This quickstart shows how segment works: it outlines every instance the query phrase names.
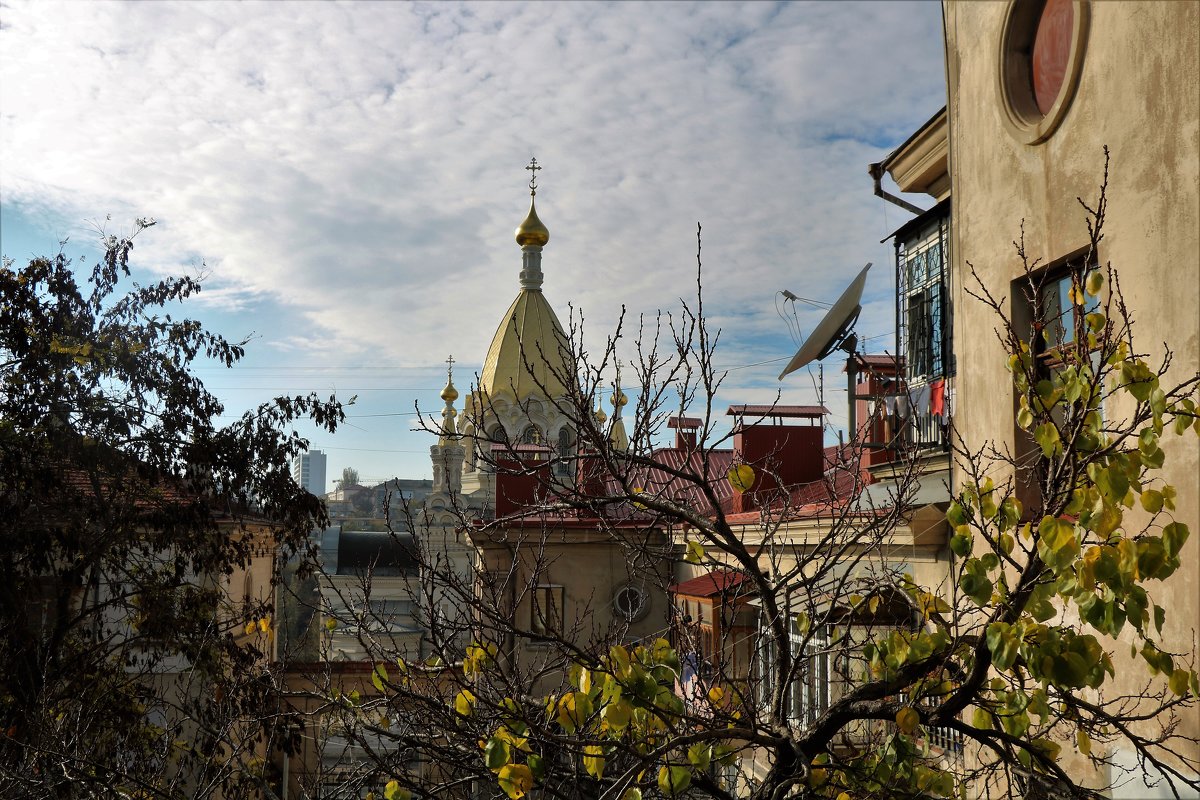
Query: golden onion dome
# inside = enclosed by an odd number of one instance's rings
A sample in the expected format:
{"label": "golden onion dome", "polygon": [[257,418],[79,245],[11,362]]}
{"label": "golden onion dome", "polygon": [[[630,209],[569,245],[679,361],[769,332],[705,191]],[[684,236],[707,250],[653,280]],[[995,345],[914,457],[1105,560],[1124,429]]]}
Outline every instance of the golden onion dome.
{"label": "golden onion dome", "polygon": [[528,245],[545,246],[549,240],[549,233],[548,229],[537,216],[534,199],[531,197],[530,209],[526,218],[515,231],[515,239],[518,245],[524,247]]}
{"label": "golden onion dome", "polygon": [[594,417],[598,424],[603,425],[607,420],[607,414],[603,411],[602,407],[598,407],[594,413]]}
{"label": "golden onion dome", "polygon": [[459,393],[452,382],[448,381],[447,385],[443,389],[440,394],[441,399],[448,403],[452,403],[458,399]]}
{"label": "golden onion dome", "polygon": [[617,388],[613,394],[611,401],[614,408],[620,408],[625,406],[628,402],[627,397],[624,392]]}

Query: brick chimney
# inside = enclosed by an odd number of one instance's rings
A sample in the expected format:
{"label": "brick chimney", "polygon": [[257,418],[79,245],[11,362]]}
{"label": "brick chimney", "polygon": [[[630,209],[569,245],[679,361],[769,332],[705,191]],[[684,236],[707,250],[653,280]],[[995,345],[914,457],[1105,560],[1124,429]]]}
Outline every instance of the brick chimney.
{"label": "brick chimney", "polygon": [[681,416],[673,416],[668,421],[668,427],[676,430],[674,449],[695,449],[697,442],[697,431],[702,423],[701,418]]}
{"label": "brick chimney", "polygon": [[[733,446],[735,463],[749,464],[755,471],[755,481],[748,490],[734,495],[733,511],[738,512],[748,511],[771,503],[781,492],[822,478],[824,471],[823,417],[829,411],[820,406],[742,405],[729,407],[727,415],[735,417]],[[797,424],[786,424],[783,420],[798,420]]]}

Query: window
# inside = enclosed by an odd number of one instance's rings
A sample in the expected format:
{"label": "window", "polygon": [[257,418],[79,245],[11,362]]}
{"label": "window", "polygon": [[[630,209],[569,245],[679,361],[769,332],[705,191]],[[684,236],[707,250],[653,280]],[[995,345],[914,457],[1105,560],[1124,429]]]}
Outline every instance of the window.
{"label": "window", "polygon": [[551,635],[561,632],[564,627],[565,588],[560,585],[539,585],[534,590],[532,598],[530,629],[535,635]]}
{"label": "window", "polygon": [[397,632],[415,630],[415,624],[412,601],[408,599],[372,599],[367,610],[368,618],[365,623],[368,630],[377,633]]}
{"label": "window", "polygon": [[910,231],[897,233],[896,256],[897,303],[897,341],[904,358],[903,382],[898,385],[899,396],[886,398],[885,406],[900,443],[907,448],[947,448],[950,417],[947,380],[954,372],[951,342],[952,320],[947,263],[949,231],[948,206],[938,206],[913,222]]}
{"label": "window", "polygon": [[[1038,307],[1034,325],[1040,328],[1041,335],[1038,349],[1039,353],[1050,354],[1062,347],[1075,341],[1077,319],[1074,311],[1076,307],[1071,299],[1074,278],[1072,272],[1045,280],[1041,285],[1038,295]],[[1085,305],[1081,307],[1081,315],[1078,320],[1082,325],[1083,315],[1100,310],[1100,302],[1098,297],[1086,296]],[[1081,285],[1086,278],[1086,272],[1080,276]]]}
{"label": "window", "polygon": [[[785,700],[785,708],[789,720],[798,725],[807,726],[815,722],[829,707],[831,699],[831,682],[833,677],[830,632],[828,628],[813,631],[805,644],[805,636],[797,633],[795,624],[789,626],[789,637],[794,654],[798,649],[804,662],[796,671],[796,675],[789,686]],[[773,679],[772,670],[776,669],[778,664],[769,631],[763,630],[760,634],[760,700],[764,705],[769,702]]]}
{"label": "window", "polygon": [[[825,629],[813,632],[803,650],[804,664],[789,688],[789,718],[805,726],[811,725],[829,708],[830,700],[831,661],[829,632]],[[794,624],[790,636],[794,649],[801,648],[804,637],[796,633]]]}
{"label": "window", "polygon": [[535,425],[530,425],[523,431],[520,442],[527,445],[539,445],[543,443],[543,436],[541,430]]}
{"label": "window", "polygon": [[946,373],[944,361],[944,345],[948,328],[944,312],[946,291],[943,241],[945,237],[944,226],[939,222],[936,228],[919,239],[904,245],[898,252],[898,264],[901,283],[902,344],[906,359],[906,373],[910,381],[942,376]]}
{"label": "window", "polygon": [[571,434],[569,429],[565,427],[558,431],[558,457],[560,460],[555,470],[562,475],[568,475],[570,471],[571,441]]}
{"label": "window", "polygon": [[1012,135],[1025,144],[1034,145],[1046,141],[1061,123],[1075,95],[1081,73],[1089,24],[1089,5],[1083,0],[1010,0],[1002,31],[997,76],[1004,119]]}

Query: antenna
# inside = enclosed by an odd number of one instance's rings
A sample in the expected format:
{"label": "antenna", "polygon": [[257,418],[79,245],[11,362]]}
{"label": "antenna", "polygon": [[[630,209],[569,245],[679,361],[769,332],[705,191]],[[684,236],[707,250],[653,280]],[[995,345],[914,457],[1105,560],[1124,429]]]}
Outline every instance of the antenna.
{"label": "antenna", "polygon": [[817,326],[780,374],[779,379],[815,360],[820,361],[839,348],[852,353],[857,343],[857,338],[851,332],[861,312],[861,300],[868,271],[873,264],[868,262]]}

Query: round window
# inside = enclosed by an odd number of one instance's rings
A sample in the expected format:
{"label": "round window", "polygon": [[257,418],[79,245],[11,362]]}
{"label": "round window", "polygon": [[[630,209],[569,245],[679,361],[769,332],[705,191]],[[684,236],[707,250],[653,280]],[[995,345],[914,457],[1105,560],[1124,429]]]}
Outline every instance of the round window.
{"label": "round window", "polygon": [[1001,101],[1010,130],[1025,144],[1036,144],[1046,140],[1060,124],[1073,99],[1079,79],[1085,47],[1089,9],[1088,0],[1011,0],[1006,14],[1000,46],[998,77]]}
{"label": "round window", "polygon": [[645,617],[649,610],[649,597],[644,588],[631,584],[625,584],[617,589],[613,597],[613,608],[617,617],[627,622],[635,622]]}

